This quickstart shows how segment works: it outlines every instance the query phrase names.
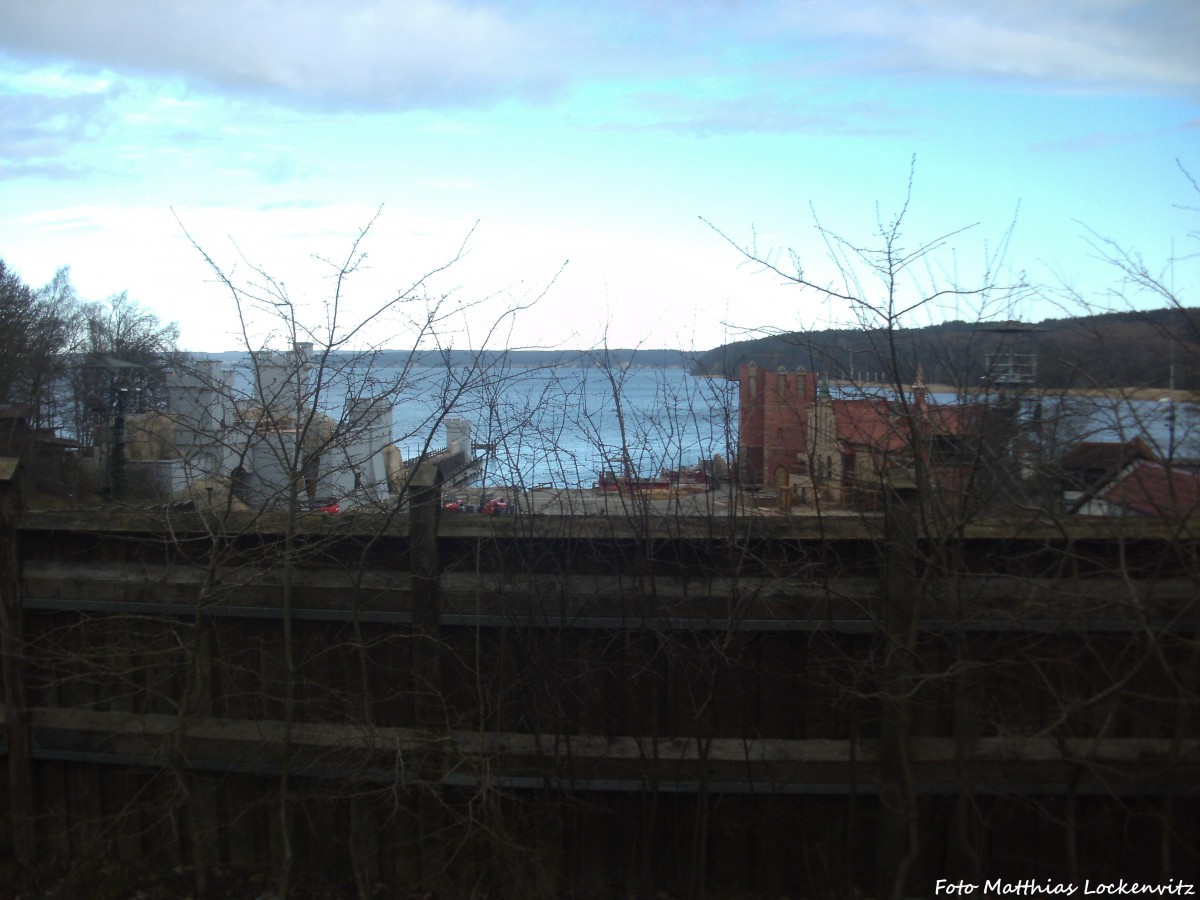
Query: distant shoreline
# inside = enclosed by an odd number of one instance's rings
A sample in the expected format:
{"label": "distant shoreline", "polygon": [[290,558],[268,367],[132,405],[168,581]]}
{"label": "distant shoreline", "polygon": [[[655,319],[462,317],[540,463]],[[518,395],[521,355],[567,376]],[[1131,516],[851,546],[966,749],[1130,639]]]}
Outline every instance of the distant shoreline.
{"label": "distant shoreline", "polygon": [[[452,351],[448,365],[456,368],[465,365],[494,366],[498,364],[516,369],[574,368],[604,368],[606,362],[594,351],[522,351],[479,351],[477,356],[469,351]],[[626,348],[607,350],[607,365],[620,370],[686,370],[692,377],[700,379],[738,381],[720,372],[698,370],[690,364],[694,359],[689,351],[667,350],[635,350]],[[1031,386],[1022,393],[1028,396],[1057,396],[1102,397],[1148,401],[1173,399],[1177,402],[1200,402],[1200,392],[1153,387],[1057,388]],[[442,367],[447,365],[446,359],[431,353],[421,353],[411,357],[403,351],[379,351],[372,362],[376,367],[405,363],[423,367]],[[194,359],[218,359],[224,362],[241,361],[247,357],[247,351],[230,350],[217,352],[186,351]],[[926,386],[931,394],[980,394],[983,388],[963,388],[935,382]],[[831,379],[829,383],[845,387],[892,389],[895,385],[879,382],[854,382],[842,379]],[[344,359],[371,354],[343,351],[332,354],[334,358]],[[911,383],[904,383],[903,388],[911,391]]]}

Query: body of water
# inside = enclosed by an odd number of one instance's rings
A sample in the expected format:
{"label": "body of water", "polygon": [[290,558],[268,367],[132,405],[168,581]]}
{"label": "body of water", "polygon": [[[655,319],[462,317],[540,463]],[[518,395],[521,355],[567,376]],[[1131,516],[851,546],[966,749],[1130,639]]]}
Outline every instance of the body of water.
{"label": "body of water", "polygon": [[[591,486],[603,470],[651,477],[666,469],[689,467],[718,455],[729,461],[737,454],[737,382],[692,376],[682,368],[622,368],[580,364],[575,366],[476,369],[424,366],[404,371],[386,368],[366,371],[350,366],[328,380],[322,396],[321,410],[337,418],[348,394],[360,396],[387,394],[394,404],[392,439],[406,460],[445,445],[445,419],[464,418],[471,424],[473,442],[493,448],[486,456],[481,478],[489,484],[568,487]],[[1052,459],[1080,441],[1125,441],[1142,436],[1160,457],[1200,457],[1200,413],[1195,404],[1163,400],[1130,400],[1112,394],[1028,397],[1021,401],[1021,413]],[[864,390],[835,384],[835,397],[863,396]],[[958,403],[953,395],[930,394],[931,403]],[[887,388],[872,388],[865,394],[887,396]]]}
{"label": "body of water", "polygon": [[437,448],[445,445],[442,423],[446,416],[461,417],[472,423],[472,441],[494,447],[486,460],[483,477],[486,482],[520,485],[591,486],[604,468],[645,476],[690,465],[718,454],[728,460],[736,445],[737,417],[737,383],[694,377],[682,369],[630,368],[625,370],[583,366],[579,367],[463,373],[432,368],[414,373],[412,387],[396,405],[394,416],[394,440],[407,460],[427,447]]}
{"label": "body of water", "polygon": [[[420,388],[396,406],[394,436],[406,459],[427,445],[439,448],[445,441],[439,425],[445,414],[470,420],[475,442],[494,446],[483,475],[488,482],[527,485],[590,486],[603,468],[650,477],[662,470],[695,465],[701,459],[719,455],[728,460],[737,455],[737,383],[721,379],[695,378],[684,369],[571,367],[551,369],[515,370],[458,378],[434,368],[415,374]],[[1200,413],[1195,404],[1160,400],[1129,400],[1110,395],[1073,396],[1023,400],[1022,415],[1036,428],[1052,458],[1080,441],[1127,441],[1140,435],[1162,457],[1200,457]],[[931,396],[931,402],[955,403],[954,396]]]}

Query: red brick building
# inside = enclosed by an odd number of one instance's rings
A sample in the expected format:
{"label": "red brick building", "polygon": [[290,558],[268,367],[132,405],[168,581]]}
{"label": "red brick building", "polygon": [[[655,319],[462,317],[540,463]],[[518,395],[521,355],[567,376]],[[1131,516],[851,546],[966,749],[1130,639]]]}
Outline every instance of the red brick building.
{"label": "red brick building", "polygon": [[817,375],[802,370],[787,372],[782,366],[776,371],[760,368],[753,362],[739,368],[739,437],[738,472],[745,483],[787,484],[789,474],[796,474],[808,441],[810,411],[817,406]]}
{"label": "red brick building", "polygon": [[745,484],[790,485],[795,499],[802,503],[817,499],[838,503],[860,502],[877,491],[882,473],[891,468],[912,468],[917,447],[933,482],[943,488],[961,490],[969,483],[972,466],[978,461],[987,410],[983,406],[928,405],[927,390],[919,371],[905,402],[883,397],[834,398],[816,374],[805,371],[767,370],[752,362],[739,368],[739,474]]}

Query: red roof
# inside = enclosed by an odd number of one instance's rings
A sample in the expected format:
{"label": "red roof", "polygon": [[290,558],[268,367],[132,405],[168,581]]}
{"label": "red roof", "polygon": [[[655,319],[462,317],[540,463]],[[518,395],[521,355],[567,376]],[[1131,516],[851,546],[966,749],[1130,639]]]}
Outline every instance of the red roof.
{"label": "red roof", "polygon": [[[911,447],[911,438],[902,416],[898,414],[893,404],[883,399],[832,400],[839,441],[849,444],[864,445],[888,452],[899,452]],[[977,432],[982,423],[983,406],[934,405],[924,407],[920,412],[921,423],[928,433],[961,436]]]}
{"label": "red roof", "polygon": [[1157,462],[1141,462],[1112,483],[1101,495],[1105,501],[1143,515],[1181,517],[1200,513],[1200,479],[1193,474],[1174,469]]}
{"label": "red roof", "polygon": [[898,424],[891,414],[889,405],[886,401],[877,399],[832,400],[838,440],[844,443],[869,446],[881,450],[890,451],[902,449],[906,444]]}

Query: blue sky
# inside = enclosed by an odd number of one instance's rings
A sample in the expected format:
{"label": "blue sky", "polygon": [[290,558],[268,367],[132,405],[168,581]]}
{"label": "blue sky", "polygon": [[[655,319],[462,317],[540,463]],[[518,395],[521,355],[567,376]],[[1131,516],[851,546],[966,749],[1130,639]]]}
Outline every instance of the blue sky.
{"label": "blue sky", "polygon": [[[951,285],[1032,285],[1012,299],[1001,291],[923,306],[910,322],[988,315],[1034,319],[1080,311],[1070,293],[1104,309],[1154,304],[1147,297],[1115,296],[1119,273],[1096,257],[1094,233],[1139,252],[1187,304],[1200,304],[1200,199],[1179,165],[1200,179],[1200,9],[1195,0],[909,0],[555,3],[353,0],[209,0],[41,0],[0,5],[0,257],[34,286],[68,264],[80,296],[96,300],[121,290],[181,327],[184,346],[207,351],[239,346],[237,312],[188,235],[239,285],[253,285],[255,265],[275,277],[313,328],[325,323],[332,261],[344,260],[361,228],[374,223],[358,247],[368,255],[344,290],[343,322],[361,317],[467,248],[463,259],[423,283],[429,298],[372,323],[370,341],[404,347],[436,298],[446,297],[438,327],[453,345],[710,347],[764,328],[809,328],[854,321],[854,312],[746,264],[723,234],[788,266],[793,250],[809,279],[842,284],[815,223],[863,247],[904,202],[913,158],[915,175],[903,232],[907,250],[954,233],[902,281],[909,293]],[[279,338],[274,323],[251,309],[251,341]],[[859,273],[868,298],[879,298],[879,284]]]}

